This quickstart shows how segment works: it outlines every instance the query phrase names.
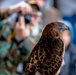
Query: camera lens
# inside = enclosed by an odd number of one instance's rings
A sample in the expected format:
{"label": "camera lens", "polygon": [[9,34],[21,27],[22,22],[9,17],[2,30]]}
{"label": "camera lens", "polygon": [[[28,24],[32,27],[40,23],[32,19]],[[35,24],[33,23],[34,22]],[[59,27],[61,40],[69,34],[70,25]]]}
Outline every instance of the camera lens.
{"label": "camera lens", "polygon": [[24,16],[25,22],[26,24],[30,23],[31,19],[31,14],[27,14]]}

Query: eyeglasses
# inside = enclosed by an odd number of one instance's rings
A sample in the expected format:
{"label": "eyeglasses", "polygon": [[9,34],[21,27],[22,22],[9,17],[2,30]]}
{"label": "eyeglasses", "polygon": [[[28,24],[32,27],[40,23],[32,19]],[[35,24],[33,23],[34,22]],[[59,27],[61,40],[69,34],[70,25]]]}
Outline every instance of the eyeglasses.
{"label": "eyeglasses", "polygon": [[31,14],[32,17],[39,17],[43,14],[40,12],[39,12],[35,14]]}

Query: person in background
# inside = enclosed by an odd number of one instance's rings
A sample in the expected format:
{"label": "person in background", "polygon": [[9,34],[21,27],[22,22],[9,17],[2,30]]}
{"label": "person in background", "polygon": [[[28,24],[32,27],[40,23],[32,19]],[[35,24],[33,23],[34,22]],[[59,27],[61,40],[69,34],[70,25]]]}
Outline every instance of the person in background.
{"label": "person in background", "polygon": [[64,58],[65,64],[62,68],[60,74],[61,75],[76,75],[76,64],[75,66],[76,62],[76,46],[73,44],[72,37],[73,39],[72,34],[73,30],[72,32],[73,29],[71,23],[67,21],[63,20],[64,21],[60,21],[66,24],[69,28],[69,30],[67,30],[63,31],[62,35],[65,45],[65,49],[66,47]]}
{"label": "person in background", "polygon": [[[16,26],[14,27],[15,28],[15,32],[16,32],[16,40],[19,39],[20,36],[20,40],[25,39],[21,44],[23,44],[23,46],[20,49],[24,49],[23,52],[25,53],[24,55],[24,57],[22,56],[22,58],[24,58],[22,59],[22,62],[19,63],[17,67],[17,73],[18,73],[22,71],[23,72],[22,70],[25,67],[21,68],[22,66],[25,66],[23,61],[25,61],[26,64],[26,61],[28,60],[28,56],[30,55],[30,53],[38,41],[41,35],[41,27],[40,27],[39,21],[40,21],[41,13],[37,4],[30,4],[32,8],[32,12],[31,13],[28,13],[28,15],[31,15],[31,17],[30,17],[31,19],[30,19],[30,23],[29,24],[26,24],[26,22],[24,21],[24,16],[21,16],[21,18],[20,18],[19,22],[16,22]],[[26,56],[26,52],[28,52]],[[22,31],[24,31],[22,32]],[[24,32],[26,32],[24,33]],[[25,59],[23,60],[23,59]],[[20,24],[21,24],[21,25]],[[17,38],[18,37],[18,38]],[[23,37],[23,38],[22,38]],[[29,53],[29,54],[28,53]],[[21,54],[22,55],[22,54]],[[27,58],[27,59],[26,58]],[[20,70],[21,70],[21,71]]]}
{"label": "person in background", "polygon": [[16,65],[17,69],[16,67],[16,73],[20,75],[26,72],[25,71],[24,69],[26,61],[28,61],[28,58],[32,50],[38,41],[40,37],[41,34],[39,33],[41,33],[40,30],[41,30],[40,27],[39,23],[40,17],[41,15],[39,11],[39,7],[35,4],[30,4],[32,8],[32,12],[31,13],[27,13],[27,16],[31,15],[29,16],[32,16],[28,19],[30,19],[30,22],[28,23],[26,23],[26,17],[25,19],[26,15],[22,15],[21,13],[17,16],[19,17],[18,21],[17,18],[15,24],[14,29],[15,35],[13,39],[13,44],[11,50],[9,54],[9,57],[11,57],[12,51],[16,53],[20,52],[18,53],[20,54],[16,54],[16,58],[12,58],[15,59],[17,59],[17,57],[20,59],[13,61],[16,62],[17,62],[17,67]]}

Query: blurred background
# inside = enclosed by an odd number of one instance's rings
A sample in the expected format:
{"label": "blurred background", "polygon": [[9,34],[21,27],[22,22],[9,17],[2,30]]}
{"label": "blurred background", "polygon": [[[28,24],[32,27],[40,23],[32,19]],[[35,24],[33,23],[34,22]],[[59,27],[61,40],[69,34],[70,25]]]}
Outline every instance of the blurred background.
{"label": "blurred background", "polygon": [[46,25],[52,22],[56,22],[56,21],[65,23],[69,28],[69,30],[66,30],[62,32],[62,36],[65,44],[65,54],[64,58],[65,64],[62,68],[60,74],[61,75],[76,75],[76,0],[0,0],[0,75],[24,75],[25,73],[25,63],[26,63],[31,52],[34,47],[39,40],[42,34],[42,32]]}

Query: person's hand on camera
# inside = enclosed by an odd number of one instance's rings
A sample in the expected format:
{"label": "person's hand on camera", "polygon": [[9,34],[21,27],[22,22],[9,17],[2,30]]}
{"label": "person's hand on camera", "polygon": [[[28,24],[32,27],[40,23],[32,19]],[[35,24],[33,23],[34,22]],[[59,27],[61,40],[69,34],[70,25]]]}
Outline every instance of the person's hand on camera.
{"label": "person's hand on camera", "polygon": [[21,1],[21,2],[11,7],[11,9],[15,9],[16,12],[19,12],[19,10],[22,14],[23,15],[27,14],[25,13],[30,13],[32,10],[31,6],[27,3],[23,1]]}
{"label": "person's hand on camera", "polygon": [[1,7],[0,10],[0,17],[4,19],[8,17],[10,15],[14,13],[22,12],[20,13],[23,15],[24,15],[32,11],[32,10],[31,6],[27,3],[23,1],[19,2],[18,4],[8,7]]}
{"label": "person's hand on camera", "polygon": [[32,10],[32,8],[29,4],[22,1],[19,5],[20,5],[20,9],[22,14],[25,15],[26,13],[30,13]]}

